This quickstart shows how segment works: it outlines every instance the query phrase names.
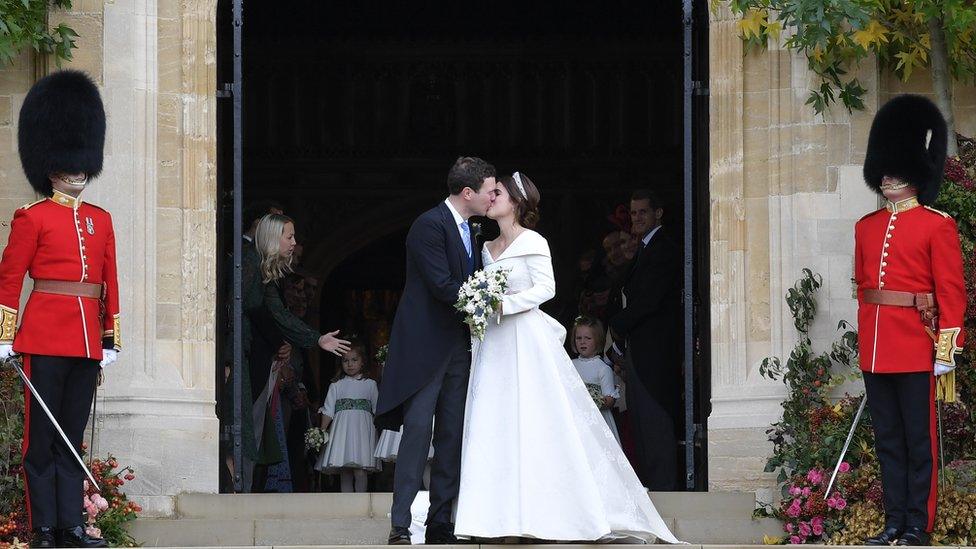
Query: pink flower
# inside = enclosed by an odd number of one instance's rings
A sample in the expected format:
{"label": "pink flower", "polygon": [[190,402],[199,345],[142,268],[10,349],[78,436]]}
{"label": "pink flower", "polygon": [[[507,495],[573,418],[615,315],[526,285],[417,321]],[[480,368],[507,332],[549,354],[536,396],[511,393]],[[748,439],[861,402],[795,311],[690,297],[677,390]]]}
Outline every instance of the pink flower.
{"label": "pink flower", "polygon": [[820,484],[823,480],[823,474],[821,470],[817,468],[814,468],[809,471],[807,475],[807,479],[810,483],[815,484]]}
{"label": "pink flower", "polygon": [[839,472],[844,473],[846,473],[850,471],[850,464],[847,462],[842,462],[839,468]]}
{"label": "pink flower", "polygon": [[818,524],[813,524],[812,527],[812,533],[817,536],[821,536],[824,532],[824,528],[822,523]]}
{"label": "pink flower", "polygon": [[836,508],[839,510],[843,510],[845,509],[847,504],[845,499],[842,497],[838,496],[836,500]]}
{"label": "pink flower", "polygon": [[802,493],[802,489],[799,487],[794,485],[790,487],[789,492],[790,495],[795,496],[799,495]]}
{"label": "pink flower", "polygon": [[794,518],[798,517],[801,513],[801,506],[800,501],[795,499],[792,502],[787,510],[787,515]]}
{"label": "pink flower", "polygon": [[100,529],[94,526],[88,526],[85,531],[87,535],[92,537],[99,538],[101,537],[101,533]]}
{"label": "pink flower", "polygon": [[794,531],[795,527],[793,523],[789,522],[785,524],[785,531],[792,534]]}
{"label": "pink flower", "polygon": [[93,502],[98,509],[102,511],[107,510],[109,506],[108,502],[101,496],[96,494],[93,498]]}
{"label": "pink flower", "polygon": [[807,487],[804,487],[801,492],[804,497],[809,497],[811,494],[811,488]]}
{"label": "pink flower", "polygon": [[811,528],[809,524],[805,522],[799,522],[799,534],[804,538],[810,537],[811,532]]}
{"label": "pink flower", "polygon": [[801,539],[797,536],[796,537],[795,535],[790,537],[790,543],[793,544],[800,544],[802,543]]}

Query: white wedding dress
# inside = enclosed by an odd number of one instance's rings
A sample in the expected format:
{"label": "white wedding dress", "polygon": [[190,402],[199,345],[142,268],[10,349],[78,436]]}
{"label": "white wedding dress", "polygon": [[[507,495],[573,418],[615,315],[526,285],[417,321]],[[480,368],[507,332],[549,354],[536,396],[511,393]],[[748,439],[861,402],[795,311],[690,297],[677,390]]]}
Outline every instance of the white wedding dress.
{"label": "white wedding dress", "polygon": [[543,236],[533,231],[525,231],[495,260],[485,247],[483,253],[486,270],[508,269],[509,291],[503,302],[501,323],[491,320],[483,342],[474,341],[463,433],[461,474],[455,526],[456,536],[493,538],[515,536],[552,540],[588,541],[627,537],[678,543],[654,507],[564,349],[565,330],[560,324],[537,308],[554,296],[555,286],[549,245]]}

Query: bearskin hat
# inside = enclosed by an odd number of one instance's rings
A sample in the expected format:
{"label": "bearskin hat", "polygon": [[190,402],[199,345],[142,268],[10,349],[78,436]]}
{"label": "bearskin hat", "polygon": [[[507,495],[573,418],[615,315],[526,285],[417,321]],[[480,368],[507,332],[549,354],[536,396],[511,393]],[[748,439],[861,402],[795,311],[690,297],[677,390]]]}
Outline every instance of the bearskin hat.
{"label": "bearskin hat", "polygon": [[936,199],[942,183],[944,165],[947,153],[947,125],[938,107],[928,99],[917,95],[901,95],[889,101],[877,112],[870,130],[863,172],[865,181],[870,188],[881,195],[880,187],[884,176],[896,177],[915,187],[918,191],[918,201],[928,206]]}
{"label": "bearskin hat", "polygon": [[104,108],[97,87],[86,74],[73,70],[62,70],[47,76],[36,82],[26,96],[19,115],[18,146],[23,169],[32,187],[42,195],[51,196],[53,191],[48,175],[59,172],[74,174],[83,173],[92,179],[102,171],[106,123]]}

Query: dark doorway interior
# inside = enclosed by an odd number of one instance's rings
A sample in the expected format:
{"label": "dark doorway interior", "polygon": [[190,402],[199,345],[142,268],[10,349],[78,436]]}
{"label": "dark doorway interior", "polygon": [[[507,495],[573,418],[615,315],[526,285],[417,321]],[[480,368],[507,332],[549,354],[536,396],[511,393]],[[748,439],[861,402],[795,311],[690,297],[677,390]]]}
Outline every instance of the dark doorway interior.
{"label": "dark doorway interior", "polygon": [[[584,308],[599,315],[608,296],[604,286],[589,287],[584,270],[605,258],[604,237],[629,225],[625,212],[631,191],[642,186],[655,190],[665,202],[665,228],[679,244],[683,240],[682,197],[682,4],[631,0],[572,2],[447,2],[324,2],[320,0],[245,3],[244,28],[244,200],[277,199],[297,224],[304,272],[318,281],[318,292],[308,315],[312,325],[356,334],[374,347],[384,343],[403,282],[404,238],[411,220],[446,196],[445,173],[458,155],[476,155],[493,162],[501,173],[524,172],[539,186],[543,197],[539,231],[551,241],[557,278],[557,298],[543,308],[566,325]],[[221,274],[229,270],[231,163],[229,108],[218,112],[219,148]],[[231,53],[230,1],[218,2],[218,80],[229,81]],[[318,395],[323,394],[335,366],[329,358],[313,356],[312,365]],[[707,242],[707,191],[700,189],[695,243]],[[696,367],[697,400],[707,401],[708,364]],[[706,486],[703,458],[696,466],[699,490]],[[707,309],[707,284],[695,289]],[[707,283],[707,267],[700,266],[696,279]]]}

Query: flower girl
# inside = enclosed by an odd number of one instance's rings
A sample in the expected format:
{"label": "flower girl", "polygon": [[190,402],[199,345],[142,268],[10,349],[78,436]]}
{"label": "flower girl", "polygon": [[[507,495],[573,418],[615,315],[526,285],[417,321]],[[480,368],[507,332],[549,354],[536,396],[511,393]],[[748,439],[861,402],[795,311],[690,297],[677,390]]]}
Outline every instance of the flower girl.
{"label": "flower girl", "polygon": [[342,357],[341,364],[329,389],[323,405],[319,410],[322,415],[321,427],[325,431],[331,426],[330,437],[315,466],[316,470],[329,474],[339,473],[341,492],[365,492],[367,487],[367,473],[379,469],[375,457],[376,435],[373,420],[378,393],[376,382],[364,376],[366,352],[363,343],[354,343],[349,351]]}
{"label": "flower girl", "polygon": [[594,399],[594,401],[619,444],[620,438],[611,410],[620,395],[614,381],[614,372],[598,353],[604,346],[605,333],[601,320],[586,316],[580,316],[574,321],[572,345],[574,351],[579,354],[579,358],[573,359],[573,363]]}

